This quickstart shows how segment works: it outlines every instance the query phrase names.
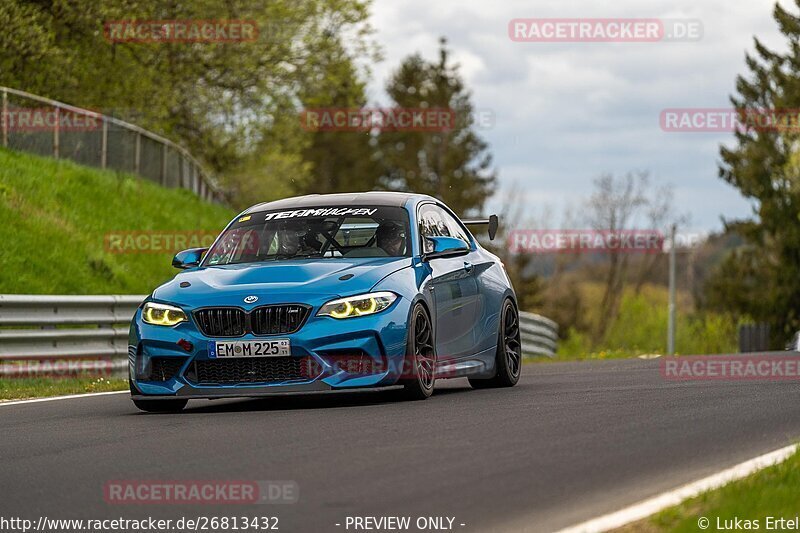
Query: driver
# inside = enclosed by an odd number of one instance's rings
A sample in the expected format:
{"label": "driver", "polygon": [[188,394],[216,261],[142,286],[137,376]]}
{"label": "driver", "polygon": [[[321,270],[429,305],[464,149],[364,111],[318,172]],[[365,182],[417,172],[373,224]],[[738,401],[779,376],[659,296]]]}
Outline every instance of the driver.
{"label": "driver", "polygon": [[284,228],[278,231],[278,245],[277,256],[286,256],[291,257],[296,255],[300,248],[300,238],[296,229],[290,227],[288,228]]}
{"label": "driver", "polygon": [[376,236],[377,246],[387,253],[387,255],[392,257],[403,256],[405,253],[406,238],[405,229],[402,224],[394,221],[382,221],[376,231]]}
{"label": "driver", "polygon": [[278,231],[278,247],[277,256],[291,257],[299,255],[312,255],[320,251],[322,244],[304,223],[292,222],[284,224]]}

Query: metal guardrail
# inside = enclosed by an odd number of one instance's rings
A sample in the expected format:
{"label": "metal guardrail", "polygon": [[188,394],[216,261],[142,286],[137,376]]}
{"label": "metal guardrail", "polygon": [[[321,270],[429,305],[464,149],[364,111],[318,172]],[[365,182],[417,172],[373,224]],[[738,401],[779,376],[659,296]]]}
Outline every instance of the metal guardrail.
{"label": "metal guardrail", "polygon": [[[23,375],[36,374],[39,369],[46,370],[51,367],[44,362],[51,360],[70,360],[103,359],[109,362],[108,369],[118,370],[127,366],[128,324],[138,306],[146,296],[50,296],[28,295],[0,295],[0,375]],[[9,362],[34,361],[23,366]],[[92,367],[76,365],[75,369]]]}
{"label": "metal guardrail", "polygon": [[[14,374],[13,365],[2,365],[7,362],[60,360],[111,359],[115,368],[125,366],[128,344],[128,324],[145,296],[76,296],[0,295],[0,375]],[[532,313],[520,312],[520,326],[524,355],[553,357],[556,350],[558,325],[551,320]]]}
{"label": "metal guardrail", "polygon": [[547,318],[537,314],[526,312],[520,312],[520,331],[524,356],[528,357],[533,356],[539,356],[554,357],[557,349],[558,333],[558,327],[557,323]]}
{"label": "metal guardrail", "polygon": [[224,194],[208,170],[183,147],[165,138],[135,125],[116,118],[15,89],[0,86],[0,146],[57,158],[70,159],[84,165],[113,169],[134,174],[167,187],[189,189],[205,200],[224,203]]}

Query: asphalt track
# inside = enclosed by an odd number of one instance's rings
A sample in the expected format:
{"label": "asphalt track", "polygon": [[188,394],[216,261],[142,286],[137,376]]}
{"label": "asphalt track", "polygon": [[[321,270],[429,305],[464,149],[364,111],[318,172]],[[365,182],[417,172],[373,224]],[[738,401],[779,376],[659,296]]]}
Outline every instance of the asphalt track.
{"label": "asphalt track", "polygon": [[[517,388],[473,391],[465,380],[442,382],[430,400],[405,404],[386,392],[249,400],[195,401],[180,415],[139,414],[125,394],[0,407],[0,517],[103,518],[277,516],[281,532],[345,532],[346,516],[455,516],[455,531],[552,531],[607,513],[796,441],[800,433],[800,382],[670,382],[660,376],[658,361],[617,361],[528,365]],[[279,505],[114,505],[105,502],[102,489],[109,480],[294,480],[299,486],[299,503]]]}

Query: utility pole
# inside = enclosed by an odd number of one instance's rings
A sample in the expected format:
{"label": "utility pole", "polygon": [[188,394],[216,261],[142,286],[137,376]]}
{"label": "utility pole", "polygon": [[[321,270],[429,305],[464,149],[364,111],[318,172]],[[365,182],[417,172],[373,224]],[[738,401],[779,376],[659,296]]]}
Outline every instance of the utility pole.
{"label": "utility pole", "polygon": [[671,356],[675,354],[675,340],[676,288],[676,224],[671,225],[671,232],[669,258],[669,295],[668,322],[667,355]]}

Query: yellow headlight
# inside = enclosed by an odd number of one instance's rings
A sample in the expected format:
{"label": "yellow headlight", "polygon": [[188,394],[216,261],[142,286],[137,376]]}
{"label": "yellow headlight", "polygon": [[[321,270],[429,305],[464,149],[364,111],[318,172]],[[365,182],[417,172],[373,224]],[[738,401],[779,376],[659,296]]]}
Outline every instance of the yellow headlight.
{"label": "yellow headlight", "polygon": [[171,327],[188,320],[184,311],[177,307],[169,305],[149,302],[144,307],[142,314],[144,321],[149,324]]}
{"label": "yellow headlight", "polygon": [[337,318],[344,318],[348,317],[351,313],[353,309],[352,305],[348,302],[342,302],[341,304],[330,310],[330,316]]}
{"label": "yellow headlight", "polygon": [[320,316],[330,316],[337,319],[349,318],[368,315],[380,312],[389,307],[396,300],[397,295],[388,291],[384,291],[334,300],[323,305],[317,314]]}
{"label": "yellow headlight", "polygon": [[357,315],[362,315],[371,314],[375,312],[378,306],[376,298],[369,298],[366,300],[362,300],[358,302],[358,306],[353,308]]}

